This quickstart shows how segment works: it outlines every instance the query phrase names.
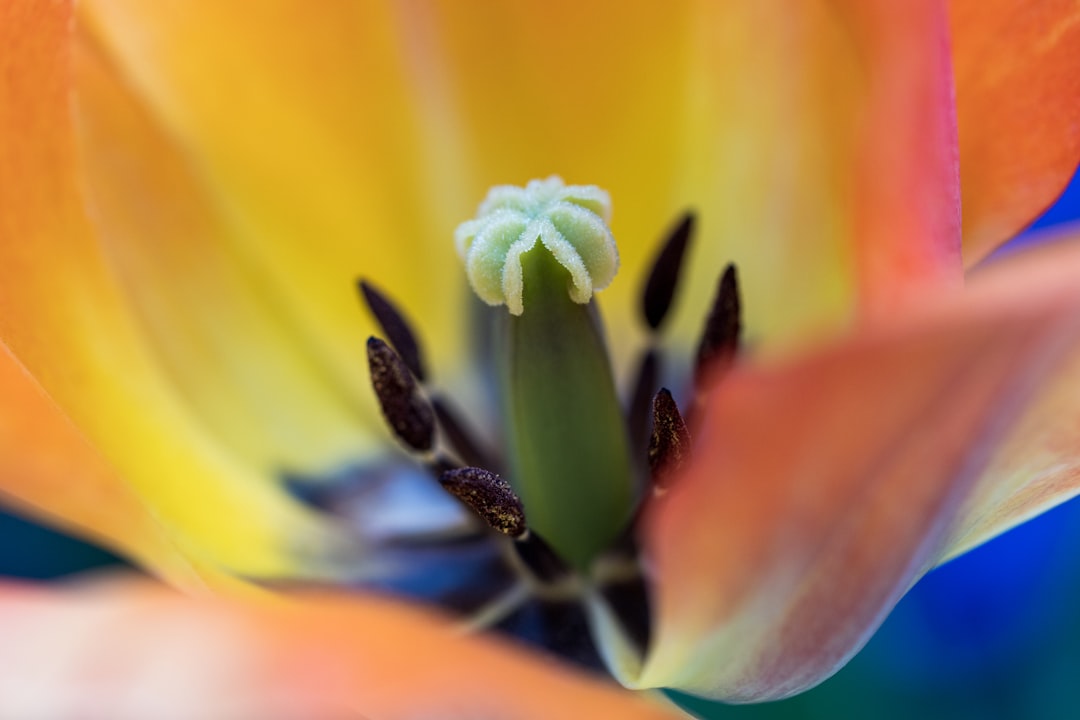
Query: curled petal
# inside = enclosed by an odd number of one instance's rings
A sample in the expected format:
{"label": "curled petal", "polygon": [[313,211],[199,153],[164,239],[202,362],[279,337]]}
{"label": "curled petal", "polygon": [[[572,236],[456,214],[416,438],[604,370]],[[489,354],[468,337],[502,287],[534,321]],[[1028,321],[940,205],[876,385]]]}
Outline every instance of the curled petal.
{"label": "curled petal", "polygon": [[135,718],[158,717],[227,718],[355,718],[359,720],[512,718],[605,717],[650,720],[675,717],[658,707],[498,641],[468,635],[432,616],[384,600],[316,596],[246,602],[196,601],[152,586],[127,584],[58,592],[18,586],[0,586],[0,715],[7,717],[82,717]]}
{"label": "curled petal", "polygon": [[1080,160],[1080,5],[1070,0],[1030,2],[1023,0],[950,0],[949,8],[952,31],[962,178],[964,257],[968,264],[978,261],[1036,217],[1064,189]]}
{"label": "curled petal", "polygon": [[648,536],[658,587],[657,641],[638,679],[641,686],[670,686],[717,699],[753,701],[785,697],[820,683],[856,652],[907,588],[941,556],[999,441],[1009,432],[1038,385],[1080,339],[1080,244],[1065,245],[971,283],[967,291],[930,293],[924,305],[906,317],[869,327],[854,337],[789,366],[736,368],[711,396],[691,468],[652,510]]}

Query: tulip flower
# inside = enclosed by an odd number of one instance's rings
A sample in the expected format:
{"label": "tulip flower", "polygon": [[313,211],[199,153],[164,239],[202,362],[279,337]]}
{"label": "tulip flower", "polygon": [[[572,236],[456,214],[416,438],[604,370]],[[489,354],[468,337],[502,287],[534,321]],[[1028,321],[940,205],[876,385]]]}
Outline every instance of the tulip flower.
{"label": "tulip flower", "polygon": [[[729,703],[781,699],[821,683],[857,652],[903,594],[928,570],[1080,492],[1076,427],[1080,411],[1080,244],[1066,239],[989,263],[984,260],[1054,200],[1080,159],[1080,9],[1073,2],[1009,0],[666,3],[268,2],[4,0],[0,5],[0,487],[13,507],[122,552],[164,582],[0,590],[0,714],[137,716],[668,717],[669,710],[484,628],[497,625],[527,636],[513,614],[531,608],[542,621],[531,639],[574,660],[586,645],[627,689],[670,688]],[[648,462],[619,410],[637,376],[654,415]],[[413,579],[448,603],[443,574],[484,601],[437,611],[400,594]],[[479,537],[476,566],[461,560],[462,537]],[[359,276],[370,313],[356,301]]]}

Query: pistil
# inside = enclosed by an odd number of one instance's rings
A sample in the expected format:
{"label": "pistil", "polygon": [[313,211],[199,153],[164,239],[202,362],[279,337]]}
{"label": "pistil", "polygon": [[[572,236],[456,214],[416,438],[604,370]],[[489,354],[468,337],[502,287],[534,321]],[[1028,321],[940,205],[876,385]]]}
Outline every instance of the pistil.
{"label": "pistil", "polygon": [[523,501],[532,526],[572,565],[583,571],[616,537],[633,511],[634,484],[629,443],[592,294],[610,284],[618,265],[618,253],[607,225],[611,207],[606,193],[594,186],[566,186],[556,177],[519,188],[504,186],[492,189],[475,218],[459,227],[456,238],[472,289],[489,305],[505,306],[507,312],[497,312],[495,349],[508,443],[509,480]]}
{"label": "pistil", "polygon": [[509,446],[511,478],[527,509],[531,524],[571,563],[581,570],[614,539],[630,515],[634,498],[629,446],[606,351],[594,308],[572,301],[566,291],[566,273],[543,247],[536,248],[523,258],[525,311],[520,317],[504,314],[498,318],[500,379]]}

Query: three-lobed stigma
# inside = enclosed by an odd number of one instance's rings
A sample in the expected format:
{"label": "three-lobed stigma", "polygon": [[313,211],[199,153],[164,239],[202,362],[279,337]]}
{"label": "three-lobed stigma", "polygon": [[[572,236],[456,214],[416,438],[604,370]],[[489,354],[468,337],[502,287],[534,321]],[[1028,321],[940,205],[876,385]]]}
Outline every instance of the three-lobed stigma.
{"label": "three-lobed stigma", "polygon": [[467,277],[473,290],[483,301],[492,306],[505,305],[511,314],[518,316],[524,313],[525,274],[522,258],[540,243],[569,275],[568,294],[575,303],[587,304],[595,292],[609,286],[619,267],[618,250],[609,228],[611,205],[609,195],[597,186],[567,185],[556,175],[544,180],[532,180],[524,188],[506,185],[494,187],[480,206],[476,217],[461,224],[454,233],[457,250],[465,265]]}

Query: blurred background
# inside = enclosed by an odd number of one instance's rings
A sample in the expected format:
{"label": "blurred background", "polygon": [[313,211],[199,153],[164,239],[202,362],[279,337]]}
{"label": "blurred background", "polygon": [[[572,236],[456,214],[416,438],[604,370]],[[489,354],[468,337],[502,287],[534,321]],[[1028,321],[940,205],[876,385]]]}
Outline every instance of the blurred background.
{"label": "blurred background", "polygon": [[[840,717],[874,718],[1029,719],[1080,717],[1077,700],[1080,683],[1080,498],[1066,504],[929,574],[907,595],[866,648],[836,676],[814,690],[789,701],[749,707],[726,707],[684,699],[686,706],[707,718],[815,718]],[[52,579],[122,563],[109,553],[0,511],[0,577]],[[1017,243],[1037,241],[1047,228],[1080,220],[1080,180],[1075,179],[1064,195]]]}

